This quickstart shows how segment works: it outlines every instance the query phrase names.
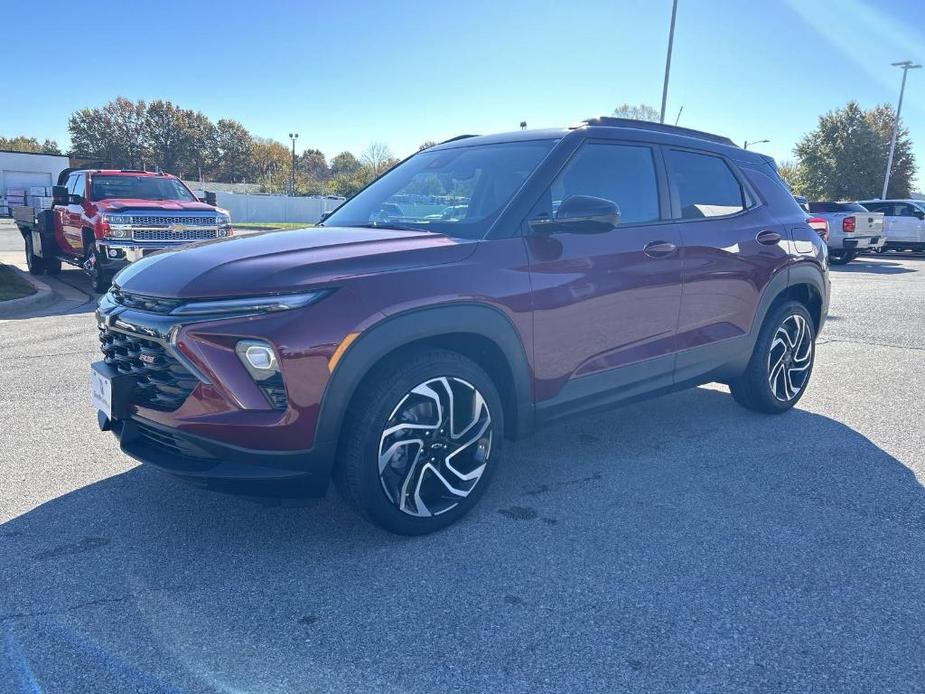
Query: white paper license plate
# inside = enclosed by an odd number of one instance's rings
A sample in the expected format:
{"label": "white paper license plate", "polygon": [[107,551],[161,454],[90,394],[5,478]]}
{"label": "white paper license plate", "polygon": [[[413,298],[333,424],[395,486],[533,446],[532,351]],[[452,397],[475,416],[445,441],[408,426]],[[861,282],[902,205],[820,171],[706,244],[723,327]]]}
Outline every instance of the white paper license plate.
{"label": "white paper license plate", "polygon": [[109,378],[101,374],[95,369],[91,368],[90,377],[91,400],[93,405],[97,410],[101,410],[110,420],[112,417],[112,383]]}

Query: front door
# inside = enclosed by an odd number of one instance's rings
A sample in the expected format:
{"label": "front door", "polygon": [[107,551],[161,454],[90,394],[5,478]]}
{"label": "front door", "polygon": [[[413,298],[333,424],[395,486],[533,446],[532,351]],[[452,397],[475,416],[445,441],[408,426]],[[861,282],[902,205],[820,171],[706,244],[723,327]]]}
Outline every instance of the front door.
{"label": "front door", "polygon": [[[670,384],[680,297],[680,240],[676,226],[662,222],[668,211],[663,176],[655,149],[646,145],[591,140],[579,148],[528,216],[525,241],[529,255],[534,307],[534,351],[537,401],[553,409],[638,388],[647,389]],[[573,228],[556,216],[562,204],[575,196],[591,196],[616,203],[620,213],[619,222],[610,230],[594,232]]]}
{"label": "front door", "polygon": [[82,173],[74,174],[73,189],[69,181],[69,204],[61,209],[61,229],[64,245],[61,246],[63,251],[76,255],[82,255],[83,249],[82,231],[84,227],[83,216],[83,198],[86,192],[86,175]]}

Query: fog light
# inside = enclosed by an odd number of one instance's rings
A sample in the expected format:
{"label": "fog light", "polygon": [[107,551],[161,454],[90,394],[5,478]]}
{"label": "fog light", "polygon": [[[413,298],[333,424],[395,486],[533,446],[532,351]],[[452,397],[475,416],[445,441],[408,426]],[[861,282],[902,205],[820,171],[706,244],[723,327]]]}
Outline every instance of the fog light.
{"label": "fog light", "polygon": [[262,381],[271,377],[279,371],[275,352],[270,344],[257,340],[242,340],[236,344],[236,352],[247,370],[255,380]]}
{"label": "fog light", "polygon": [[119,256],[119,251],[115,249],[109,249],[108,252],[108,256],[111,258],[118,258]]}

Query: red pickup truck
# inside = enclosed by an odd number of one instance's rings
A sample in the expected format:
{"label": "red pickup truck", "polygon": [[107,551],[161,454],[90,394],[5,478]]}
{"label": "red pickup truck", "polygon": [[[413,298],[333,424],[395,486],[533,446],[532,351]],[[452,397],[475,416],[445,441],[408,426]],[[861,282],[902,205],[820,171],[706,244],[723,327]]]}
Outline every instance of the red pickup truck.
{"label": "red pickup truck", "polygon": [[233,233],[228,212],[215,206],[214,195],[208,194],[206,202],[201,201],[176,177],[165,173],[127,170],[85,170],[65,169],[53,189],[53,208],[46,210],[37,210],[31,207],[14,207],[14,217],[23,236],[28,267],[32,274],[55,274],[60,271],[62,262],[82,268],[89,274],[95,291],[105,292],[113,276],[124,265],[152,252],[195,241],[229,236]]}

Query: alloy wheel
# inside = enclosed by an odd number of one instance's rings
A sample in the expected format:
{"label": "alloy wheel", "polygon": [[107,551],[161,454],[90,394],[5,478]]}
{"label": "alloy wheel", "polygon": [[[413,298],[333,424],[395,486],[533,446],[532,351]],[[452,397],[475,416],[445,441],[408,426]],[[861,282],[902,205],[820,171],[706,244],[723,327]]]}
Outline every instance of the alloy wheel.
{"label": "alloy wheel", "polygon": [[772,393],[776,399],[782,402],[788,402],[796,398],[805,386],[809,376],[813,352],[813,341],[811,328],[805,317],[799,314],[791,314],[780,324],[772,340],[768,356],[768,382]]}
{"label": "alloy wheel", "polygon": [[483,396],[471,383],[457,377],[436,377],[421,383],[409,391],[392,411],[381,434],[378,449],[378,469],[381,486],[389,500],[402,512],[415,517],[435,516],[451,510],[473,491],[485,471],[491,452],[493,431],[491,414]]}

